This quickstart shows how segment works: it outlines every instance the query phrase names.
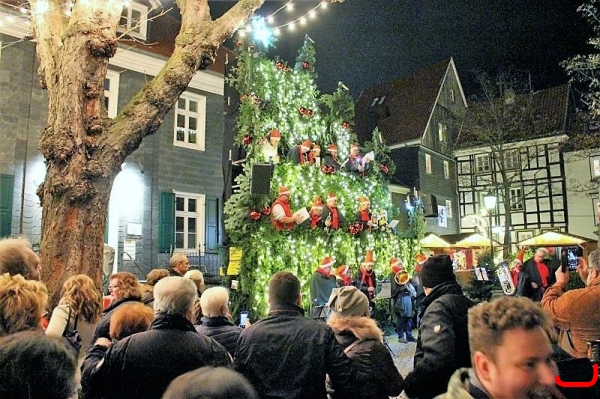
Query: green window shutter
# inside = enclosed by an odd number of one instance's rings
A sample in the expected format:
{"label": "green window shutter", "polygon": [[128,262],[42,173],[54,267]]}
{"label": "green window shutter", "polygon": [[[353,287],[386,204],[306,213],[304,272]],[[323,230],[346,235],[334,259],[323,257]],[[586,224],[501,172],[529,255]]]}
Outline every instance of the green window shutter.
{"label": "green window shutter", "polygon": [[205,220],[206,219],[205,243],[205,247],[207,252],[211,252],[215,251],[216,244],[219,244],[220,235],[219,212],[219,200],[220,199],[216,198],[206,200]]}
{"label": "green window shutter", "polygon": [[11,235],[12,211],[14,188],[14,176],[12,175],[0,174],[0,237],[6,237]]}
{"label": "green window shutter", "polygon": [[174,244],[175,228],[175,194],[171,192],[161,192],[159,200],[159,216],[158,247],[158,251],[161,253],[169,253]]}

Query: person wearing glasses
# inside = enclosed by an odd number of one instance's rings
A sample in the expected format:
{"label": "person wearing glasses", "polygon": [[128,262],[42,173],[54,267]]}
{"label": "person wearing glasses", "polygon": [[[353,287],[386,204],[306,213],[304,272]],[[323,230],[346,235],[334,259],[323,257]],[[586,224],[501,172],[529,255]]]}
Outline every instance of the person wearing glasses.
{"label": "person wearing glasses", "polygon": [[125,306],[131,302],[141,302],[141,288],[135,275],[127,272],[118,272],[110,276],[109,281],[109,292],[112,300],[110,304],[104,311],[101,319],[97,326],[91,341],[92,345],[98,338],[103,337],[110,340],[110,319],[117,308],[121,306]]}

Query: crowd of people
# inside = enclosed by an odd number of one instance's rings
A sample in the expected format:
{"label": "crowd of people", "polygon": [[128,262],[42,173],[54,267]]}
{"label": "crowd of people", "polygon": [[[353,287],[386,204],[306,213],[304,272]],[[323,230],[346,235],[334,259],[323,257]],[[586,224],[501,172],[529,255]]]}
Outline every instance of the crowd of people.
{"label": "crowd of people", "polygon": [[[276,272],[268,282],[269,314],[243,328],[233,324],[229,306],[229,290],[220,286],[205,288],[201,272],[190,270],[188,259],[179,253],[172,258],[168,269],[152,270],[143,286],[132,273],[118,272],[109,277],[110,304],[102,309],[102,295],[88,276],[74,275],[65,280],[58,305],[52,310],[47,326],[43,323],[50,293],[40,278],[41,264],[27,239],[0,239],[0,397],[39,398],[318,398],[389,398],[405,393],[408,398],[564,398],[555,381],[558,357],[587,358],[588,341],[600,339],[600,321],[597,310],[600,300],[600,249],[578,260],[578,272],[587,285],[584,289],[566,290],[570,274],[557,267],[552,277],[547,273],[540,303],[524,296],[507,296],[477,305],[465,296],[454,274],[451,258],[444,254],[422,259],[417,272],[422,298],[418,304],[413,301],[419,296],[409,277],[403,275],[403,262],[396,258],[390,260],[390,278],[395,278],[391,301],[398,302],[397,331],[404,341],[416,340],[413,370],[403,378],[398,370],[376,321],[371,317],[376,282],[371,254],[367,253],[354,279],[342,279],[339,274],[349,274],[347,267],[337,267],[332,275],[333,259],[324,260],[313,277],[328,282],[327,294],[316,288],[310,294],[318,293],[318,305],[329,309],[325,319],[315,319],[302,308],[302,284],[296,275],[287,271]],[[556,340],[556,330],[568,331],[570,354],[560,350]],[[64,332],[77,331],[81,346],[75,354]],[[409,302],[418,315],[418,337],[412,335],[412,310],[406,314]]]}

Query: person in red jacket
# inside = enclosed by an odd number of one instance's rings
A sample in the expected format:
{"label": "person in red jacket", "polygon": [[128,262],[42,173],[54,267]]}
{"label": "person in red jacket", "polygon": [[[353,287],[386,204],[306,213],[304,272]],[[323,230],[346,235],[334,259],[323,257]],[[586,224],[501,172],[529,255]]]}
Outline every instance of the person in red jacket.
{"label": "person in red jacket", "polygon": [[290,196],[290,190],[283,186],[279,188],[278,197],[271,206],[271,219],[273,224],[277,230],[289,230],[293,229],[295,223],[301,221],[300,216],[293,216],[289,202]]}

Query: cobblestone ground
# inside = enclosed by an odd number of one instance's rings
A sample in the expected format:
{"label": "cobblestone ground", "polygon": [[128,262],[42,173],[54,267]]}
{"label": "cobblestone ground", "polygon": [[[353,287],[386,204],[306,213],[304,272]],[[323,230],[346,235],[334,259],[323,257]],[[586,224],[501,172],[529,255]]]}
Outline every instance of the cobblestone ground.
{"label": "cobblestone ground", "polygon": [[[404,378],[413,368],[413,358],[416,347],[416,343],[413,342],[409,343],[402,343],[398,341],[396,334],[385,336],[385,340],[393,353],[394,363]],[[403,399],[407,398],[404,393],[396,398]],[[416,330],[412,333],[416,336],[417,331]]]}

